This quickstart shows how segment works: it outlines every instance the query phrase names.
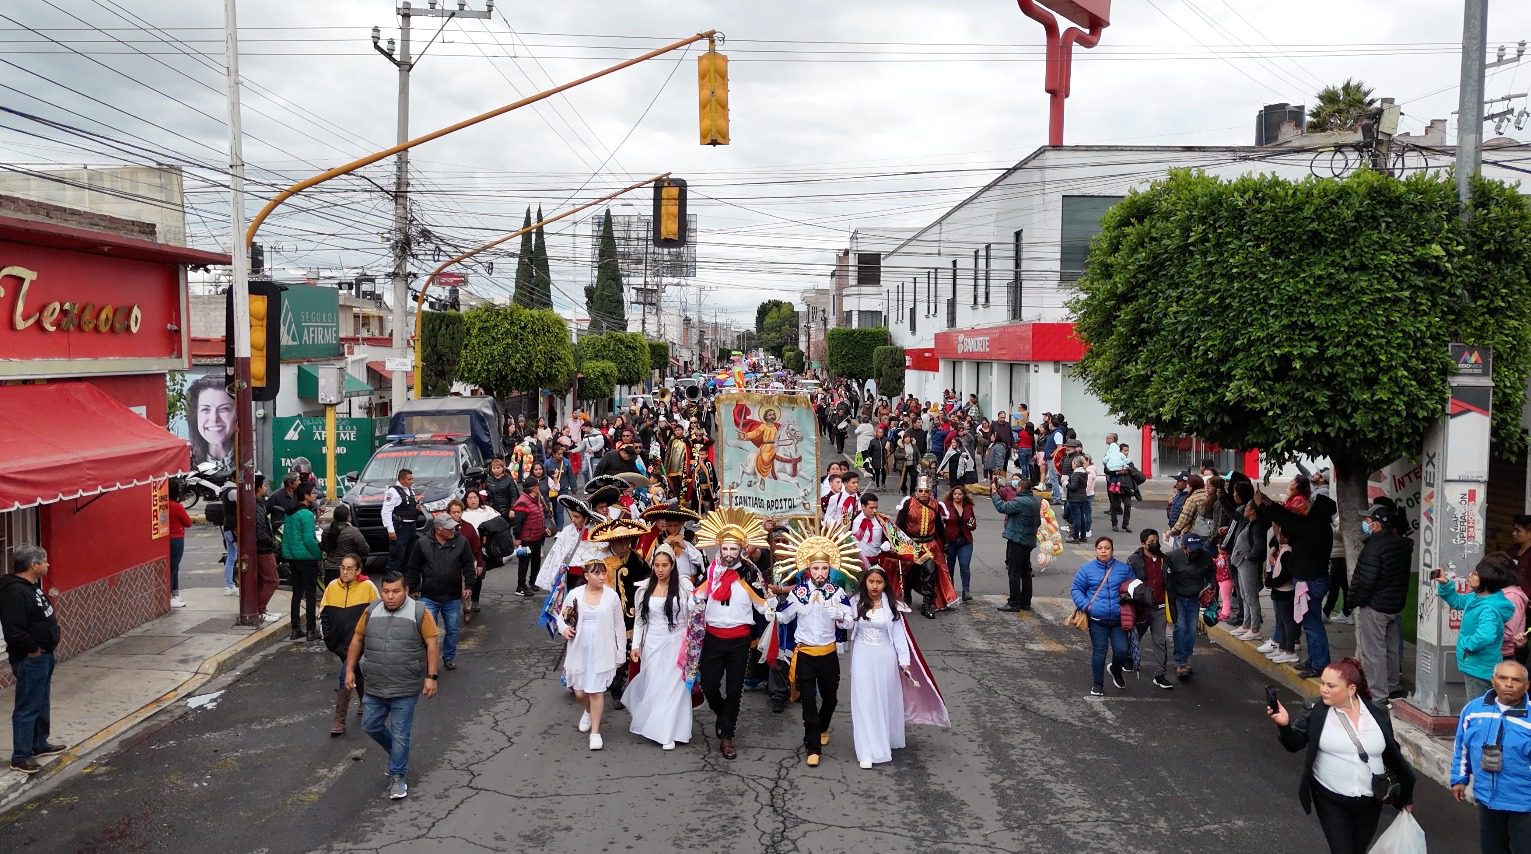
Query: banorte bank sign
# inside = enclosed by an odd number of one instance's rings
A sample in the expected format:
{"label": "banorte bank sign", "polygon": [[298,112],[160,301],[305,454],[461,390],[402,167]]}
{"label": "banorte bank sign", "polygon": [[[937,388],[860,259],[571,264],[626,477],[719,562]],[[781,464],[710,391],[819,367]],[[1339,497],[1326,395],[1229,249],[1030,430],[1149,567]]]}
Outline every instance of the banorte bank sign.
{"label": "banorte bank sign", "polygon": [[990,355],[990,346],[991,336],[986,335],[958,333],[956,337],[956,350],[959,355]]}

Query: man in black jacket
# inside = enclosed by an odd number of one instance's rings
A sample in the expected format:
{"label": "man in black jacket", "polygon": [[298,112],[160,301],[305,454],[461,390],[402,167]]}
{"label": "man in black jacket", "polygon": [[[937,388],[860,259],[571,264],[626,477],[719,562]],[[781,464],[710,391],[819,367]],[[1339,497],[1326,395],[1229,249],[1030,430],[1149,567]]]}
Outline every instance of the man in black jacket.
{"label": "man in black jacket", "polygon": [[455,658],[462,614],[462,599],[477,572],[475,561],[466,539],[457,535],[457,522],[444,512],[433,519],[433,537],[417,539],[407,562],[406,585],[411,594],[417,598],[443,630],[441,653],[444,666],[449,670],[455,669]]}
{"label": "man in black jacket", "polygon": [[1278,525],[1287,536],[1291,550],[1293,573],[1296,580],[1306,584],[1309,606],[1301,622],[1308,658],[1307,663],[1297,671],[1300,678],[1317,678],[1330,663],[1330,649],[1320,607],[1329,589],[1328,563],[1334,535],[1331,520],[1338,510],[1335,502],[1328,495],[1314,494],[1306,514],[1294,512],[1275,502],[1261,491],[1255,494],[1256,512],[1261,518]]}
{"label": "man in black jacket", "polygon": [[271,510],[268,504],[264,474],[257,473],[254,478],[256,500],[257,606],[256,611],[263,626],[281,618],[276,614],[267,612],[267,608],[280,582],[277,564],[278,544],[276,540]]}
{"label": "man in black jacket", "polygon": [[35,758],[62,753],[67,747],[49,742],[51,678],[55,667],[54,652],[60,640],[60,629],[52,606],[42,588],[41,581],[50,571],[46,552],[37,546],[25,545],[14,549],[13,573],[0,579],[0,626],[7,648],[9,664],[16,681],[11,769],[29,775],[41,771]]}
{"label": "man in black jacket", "polygon": [[1366,536],[1350,585],[1348,604],[1355,605],[1357,649],[1364,671],[1375,681],[1371,687],[1372,698],[1380,702],[1386,698],[1405,696],[1401,686],[1398,637],[1400,630],[1400,614],[1404,607],[1411,576],[1413,540],[1397,535],[1391,523],[1391,512],[1383,506],[1373,506],[1362,521]]}

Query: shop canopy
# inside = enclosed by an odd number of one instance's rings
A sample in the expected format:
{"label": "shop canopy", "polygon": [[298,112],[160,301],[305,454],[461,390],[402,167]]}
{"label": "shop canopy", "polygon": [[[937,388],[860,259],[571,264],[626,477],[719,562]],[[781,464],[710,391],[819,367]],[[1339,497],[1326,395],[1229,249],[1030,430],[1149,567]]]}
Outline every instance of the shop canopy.
{"label": "shop canopy", "polygon": [[189,445],[86,381],[0,386],[0,436],[4,436],[5,453],[0,454],[0,513],[147,484],[189,471]]}
{"label": "shop canopy", "polygon": [[[392,378],[392,372],[387,369],[386,361],[382,360],[367,361],[368,370],[391,384]],[[413,387],[414,381],[414,371],[411,370],[406,373],[405,382],[407,386]]]}

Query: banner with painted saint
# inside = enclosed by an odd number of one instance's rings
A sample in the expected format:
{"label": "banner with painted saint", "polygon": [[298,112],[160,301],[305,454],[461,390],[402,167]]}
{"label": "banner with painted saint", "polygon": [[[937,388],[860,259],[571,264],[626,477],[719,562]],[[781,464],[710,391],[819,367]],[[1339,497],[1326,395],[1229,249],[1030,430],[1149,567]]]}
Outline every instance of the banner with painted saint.
{"label": "banner with painted saint", "polygon": [[819,450],[815,416],[808,396],[788,394],[726,393],[717,398],[717,471],[722,488],[720,498],[723,506],[735,506],[777,519],[817,517],[819,510]]}

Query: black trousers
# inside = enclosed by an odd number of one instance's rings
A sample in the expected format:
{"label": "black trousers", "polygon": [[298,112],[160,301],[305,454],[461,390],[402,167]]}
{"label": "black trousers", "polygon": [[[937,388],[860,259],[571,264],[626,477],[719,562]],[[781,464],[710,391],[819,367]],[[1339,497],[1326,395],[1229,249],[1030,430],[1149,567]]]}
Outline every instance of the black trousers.
{"label": "black trousers", "polygon": [[[1132,485],[1129,478],[1114,478],[1108,476],[1108,496],[1109,514],[1113,528],[1117,528],[1119,516],[1121,528],[1125,529],[1130,526],[1130,519],[1132,502],[1131,491]],[[1123,492],[1110,492],[1110,483],[1114,480],[1118,481]]]}
{"label": "black trousers", "polygon": [[1332,614],[1341,594],[1345,595],[1345,604],[1342,611],[1345,616],[1350,616],[1352,609],[1349,598],[1346,558],[1329,558],[1329,589],[1323,604],[1323,611],[1326,616]]}
{"label": "black trousers", "polygon": [[715,734],[720,738],[734,738],[750,644],[749,635],[736,638],[720,638],[709,634],[704,638],[699,669],[699,679],[708,705],[716,716]]}
{"label": "black trousers", "polygon": [[1496,854],[1531,854],[1531,813],[1521,813],[1487,808],[1480,804],[1478,808],[1481,851]]}
{"label": "black trousers", "polygon": [[1376,833],[1380,818],[1381,803],[1370,797],[1347,797],[1338,795],[1327,789],[1315,780],[1312,784],[1313,807],[1329,846],[1331,854],[1366,854]]}
{"label": "black trousers", "polygon": [[1030,608],[1032,603],[1032,582],[1033,572],[1030,558],[1035,546],[1027,546],[1006,540],[1006,564],[1009,586],[1008,605],[1013,607]]}
{"label": "black trousers", "polygon": [[291,626],[295,631],[299,626],[300,607],[305,601],[307,605],[306,631],[313,633],[316,629],[316,609],[319,562],[310,560],[289,560],[290,580],[292,586],[291,609]]}
{"label": "black trousers", "polygon": [[903,495],[912,495],[918,479],[918,466],[910,465],[903,469],[900,478],[900,490]]}
{"label": "black trousers", "polygon": [[396,538],[390,542],[387,565],[389,571],[403,571],[409,557],[410,549],[414,542],[418,533],[414,521],[408,522],[397,522],[396,527]]}
{"label": "black trousers", "polygon": [[790,700],[789,667],[788,662],[778,660],[771,663],[767,679],[767,690],[771,705],[774,711],[783,711]]}
{"label": "black trousers", "polygon": [[[542,554],[544,540],[539,539],[535,541],[525,541],[521,543],[529,549],[529,554],[517,557],[517,590],[529,589],[535,581],[541,570]],[[478,595],[475,589],[473,600],[478,601]]]}
{"label": "black trousers", "polygon": [[820,656],[798,653],[797,658],[796,685],[802,710],[804,726],[804,745],[809,756],[821,753],[820,735],[828,730],[831,717],[837,705],[838,688],[840,679],[840,666],[838,654],[831,652]]}

